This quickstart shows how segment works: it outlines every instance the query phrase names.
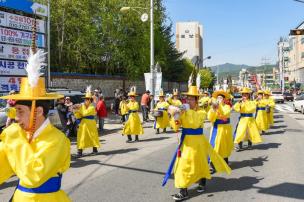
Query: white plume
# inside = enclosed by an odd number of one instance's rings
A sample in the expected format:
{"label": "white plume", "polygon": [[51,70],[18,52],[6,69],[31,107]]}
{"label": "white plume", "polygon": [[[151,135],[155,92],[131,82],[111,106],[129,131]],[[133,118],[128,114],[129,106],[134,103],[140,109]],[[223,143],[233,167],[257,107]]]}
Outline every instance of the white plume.
{"label": "white plume", "polygon": [[196,84],[197,88],[200,89],[201,79],[200,73],[199,72],[197,73]]}
{"label": "white plume", "polygon": [[35,54],[30,48],[30,54],[28,58],[28,62],[26,68],[25,67],[28,77],[28,81],[31,87],[33,88],[37,85],[39,78],[43,73],[41,73],[42,66],[45,66],[45,55],[48,54],[43,52],[45,51],[41,50],[38,50]]}
{"label": "white plume", "polygon": [[86,91],[86,95],[87,93],[90,94],[92,93],[92,86],[90,84],[88,87],[87,85]]}
{"label": "white plume", "polygon": [[193,74],[192,72],[191,74],[188,81],[188,86],[189,88],[192,84],[192,82],[193,78],[192,80]]}

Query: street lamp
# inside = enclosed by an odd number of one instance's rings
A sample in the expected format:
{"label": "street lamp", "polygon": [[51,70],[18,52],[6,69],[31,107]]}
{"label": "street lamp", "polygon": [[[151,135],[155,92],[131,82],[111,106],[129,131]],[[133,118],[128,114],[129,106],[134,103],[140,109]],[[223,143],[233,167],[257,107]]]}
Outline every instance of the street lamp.
{"label": "street lamp", "polygon": [[[154,63],[154,16],[154,0],[150,0],[150,40],[150,64],[151,82],[151,92],[155,97],[155,85],[154,87],[155,82],[155,78]],[[147,8],[139,7],[123,7],[119,10],[122,12],[126,12],[130,10],[133,10],[139,13],[137,10],[138,9],[142,9],[147,10]],[[144,13],[141,17],[141,19],[144,23],[147,19],[147,14]],[[151,107],[155,108],[154,107],[154,100],[151,100]]]}
{"label": "street lamp", "polygon": [[208,56],[202,60],[202,67],[204,67],[203,64],[204,61],[207,60],[211,59],[211,56]]}

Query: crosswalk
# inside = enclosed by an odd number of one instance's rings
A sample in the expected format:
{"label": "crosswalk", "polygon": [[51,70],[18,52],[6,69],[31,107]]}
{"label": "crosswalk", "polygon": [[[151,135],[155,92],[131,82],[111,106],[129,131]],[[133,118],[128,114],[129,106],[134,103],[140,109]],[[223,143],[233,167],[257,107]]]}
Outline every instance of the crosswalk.
{"label": "crosswalk", "polygon": [[276,104],[275,107],[276,110],[282,112],[288,113],[289,112],[294,112],[293,107],[291,105],[287,104]]}

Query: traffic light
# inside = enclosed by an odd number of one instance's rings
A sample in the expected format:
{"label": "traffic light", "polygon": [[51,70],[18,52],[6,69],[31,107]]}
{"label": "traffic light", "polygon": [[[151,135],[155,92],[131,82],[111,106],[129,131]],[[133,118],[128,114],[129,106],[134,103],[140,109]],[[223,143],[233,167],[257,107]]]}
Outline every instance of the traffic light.
{"label": "traffic light", "polygon": [[294,30],[290,30],[290,35],[304,35],[304,29],[292,29]]}

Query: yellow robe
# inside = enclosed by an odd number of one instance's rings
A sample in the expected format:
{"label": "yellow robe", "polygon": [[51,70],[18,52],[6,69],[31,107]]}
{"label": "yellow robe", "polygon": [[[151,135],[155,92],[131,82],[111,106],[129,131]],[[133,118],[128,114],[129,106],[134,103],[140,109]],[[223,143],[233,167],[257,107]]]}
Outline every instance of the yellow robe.
{"label": "yellow robe", "polygon": [[210,106],[211,98],[206,96],[207,97],[203,97],[199,99],[199,104],[200,108],[206,112],[207,114],[210,109]]}
{"label": "yellow robe", "polygon": [[[34,188],[38,187],[47,181],[49,178],[58,176],[57,173],[64,173],[70,166],[70,141],[63,133],[49,123],[40,133],[39,136],[29,143],[25,132],[16,122],[5,129],[0,136],[2,141],[0,144],[0,185],[15,174],[18,177],[22,186],[28,188]],[[13,198],[13,202],[52,202],[56,201],[65,202],[71,201],[64,191],[60,190],[56,192],[43,194],[27,193],[17,189]]]}
{"label": "yellow robe", "polygon": [[127,105],[129,111],[135,111],[130,113],[129,114],[128,119],[124,126],[123,131],[123,135],[139,135],[143,134],[143,127],[142,127],[139,115],[137,111],[139,110],[139,106],[138,102],[134,101],[130,101]]}
{"label": "yellow robe", "polygon": [[156,121],[154,125],[154,128],[157,129],[159,128],[164,129],[169,126],[169,118],[167,110],[169,106],[170,105],[166,102],[165,101],[161,102],[158,102],[155,108],[155,110],[163,109],[167,109],[165,110],[163,110],[163,115],[162,117],[158,117],[157,116]]}
{"label": "yellow robe", "polygon": [[94,116],[95,118],[96,113],[95,107],[91,104],[88,108],[83,104],[82,104],[80,109],[76,112],[75,111],[75,116],[77,119],[81,119],[77,133],[77,148],[79,149],[83,149],[93,147],[100,147],[99,136],[96,124],[96,121],[94,117],[94,119],[87,119],[84,117],[89,116]]}
{"label": "yellow robe", "polygon": [[[169,104],[176,107],[180,107],[182,104],[183,103],[179,100],[175,100],[171,98],[168,99]],[[178,128],[176,126],[175,121],[173,116],[171,116],[170,120],[170,124],[171,128],[175,131],[178,131]]]}
{"label": "yellow robe", "polygon": [[[211,179],[208,161],[208,155],[215,166],[217,172],[225,172],[230,174],[231,170],[224,160],[214,150],[208,141],[205,135],[186,135],[182,145],[180,149],[181,151],[181,156],[177,157],[174,168],[175,188],[186,188],[197,182],[203,178]],[[192,110],[188,110],[181,115],[180,120],[182,127],[195,129],[199,128],[203,128],[203,123],[207,115],[201,110],[196,111]]]}
{"label": "yellow robe", "polygon": [[[268,128],[268,124],[269,126],[268,122],[266,110],[257,110],[256,113],[256,122],[259,130],[262,131],[266,131]],[[267,101],[264,99],[259,100],[261,101],[255,101],[257,108],[265,108],[267,104]]]}
{"label": "yellow robe", "polygon": [[126,115],[128,112],[128,107],[127,106],[128,102],[126,101],[121,101],[119,106],[121,115]]}
{"label": "yellow robe", "polygon": [[[256,122],[254,116],[252,117],[241,117],[236,130],[235,138],[234,142],[236,143],[240,143],[240,142],[248,139],[253,143],[258,143],[262,142],[262,141]],[[254,114],[256,110],[256,105],[254,101],[247,101],[242,103],[237,102],[233,107],[236,112],[243,113],[250,113]]]}
{"label": "yellow robe", "polygon": [[272,97],[271,97],[267,99],[265,98],[267,105],[270,106],[270,113],[266,113],[267,117],[268,129],[272,126],[273,126],[274,122],[274,113],[275,103]]}
{"label": "yellow robe", "polygon": [[[234,145],[233,141],[232,128],[231,124],[218,124],[217,129],[217,134],[216,136],[214,149],[220,156],[224,158],[228,158],[230,156],[233,149]],[[214,122],[218,119],[222,120],[230,118],[231,108],[229,105],[224,105],[220,104],[218,109],[216,111],[211,108],[208,113],[208,117],[209,121],[213,123],[214,127]],[[213,130],[212,126],[211,133],[210,138],[211,138]]]}

